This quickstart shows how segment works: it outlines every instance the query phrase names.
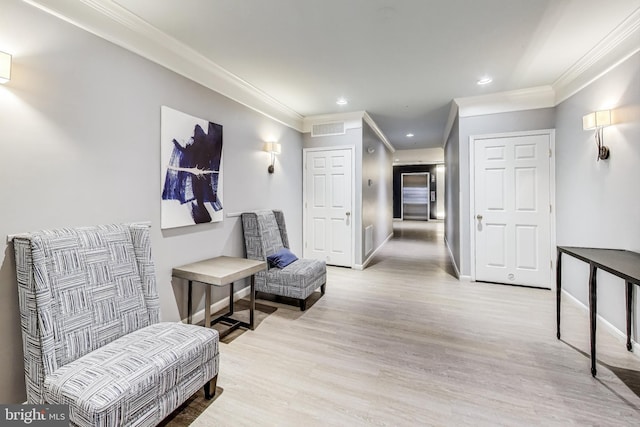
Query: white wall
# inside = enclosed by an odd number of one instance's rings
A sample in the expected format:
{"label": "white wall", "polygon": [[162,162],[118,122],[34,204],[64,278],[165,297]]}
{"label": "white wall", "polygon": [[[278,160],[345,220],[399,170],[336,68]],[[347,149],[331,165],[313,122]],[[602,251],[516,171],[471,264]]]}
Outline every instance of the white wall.
{"label": "white wall", "polygon": [[[176,321],[186,316],[186,284],[171,278],[171,267],[222,254],[242,256],[244,251],[241,225],[238,217],[226,218],[221,222],[160,231],[160,106],[165,105],[223,125],[223,151],[224,207],[227,214],[262,208],[284,209],[293,252],[301,252],[302,194],[301,134],[159,66],[17,0],[3,0],[0,18],[0,49],[14,53],[12,82],[0,87],[0,201],[0,237],[36,229],[146,220],[152,221],[152,242],[160,297],[162,321]],[[25,400],[20,322],[12,245],[7,244],[0,256],[0,365],[0,402],[21,402]],[[282,143],[282,154],[277,157],[275,175],[267,174],[268,155],[261,151],[263,141],[272,137]],[[227,294],[224,289],[216,289],[214,300]]]}
{"label": "white wall", "polygon": [[[556,125],[557,227],[557,245],[617,248],[640,252],[640,175],[638,167],[640,163],[640,52],[629,59],[575,95],[558,105]],[[606,273],[598,272],[598,313],[621,331],[626,331],[625,312],[624,281]],[[582,131],[582,116],[593,111],[612,108],[614,125],[604,129],[604,142],[611,149],[610,159],[596,162],[596,145],[594,141],[594,131]],[[583,304],[588,305],[588,265],[563,255],[563,288],[580,300]],[[637,314],[639,308],[637,303],[634,309]],[[635,341],[639,337],[635,331]]]}

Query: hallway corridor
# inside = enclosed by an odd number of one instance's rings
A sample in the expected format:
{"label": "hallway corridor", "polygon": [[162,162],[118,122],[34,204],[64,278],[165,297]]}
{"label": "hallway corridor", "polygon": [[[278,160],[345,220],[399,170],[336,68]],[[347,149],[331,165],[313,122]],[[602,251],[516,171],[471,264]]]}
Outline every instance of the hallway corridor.
{"label": "hallway corridor", "polygon": [[[587,312],[566,298],[563,304],[563,342],[555,338],[555,295],[546,290],[459,281],[453,276],[442,234],[442,222],[395,222],[395,236],[377,254],[370,266],[363,271],[334,267],[329,267],[326,296],[315,295],[304,313],[293,306],[260,300],[258,310],[271,309],[260,318],[258,327],[221,346],[221,362],[218,386],[224,390],[213,403],[192,401],[196,426],[497,426],[637,425],[640,414],[640,399],[627,384],[638,383],[639,359],[626,351],[623,340],[600,327],[598,339],[599,372],[595,380],[589,373]],[[178,416],[169,425],[189,425]]]}

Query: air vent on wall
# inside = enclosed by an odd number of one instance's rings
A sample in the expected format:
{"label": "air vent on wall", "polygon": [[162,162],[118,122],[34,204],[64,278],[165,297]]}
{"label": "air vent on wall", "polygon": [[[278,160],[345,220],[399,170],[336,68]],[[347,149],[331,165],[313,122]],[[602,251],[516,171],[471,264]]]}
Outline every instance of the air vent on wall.
{"label": "air vent on wall", "polygon": [[313,124],[312,127],[311,136],[314,137],[336,135],[342,135],[346,133],[345,128],[345,122],[330,122],[332,123]]}

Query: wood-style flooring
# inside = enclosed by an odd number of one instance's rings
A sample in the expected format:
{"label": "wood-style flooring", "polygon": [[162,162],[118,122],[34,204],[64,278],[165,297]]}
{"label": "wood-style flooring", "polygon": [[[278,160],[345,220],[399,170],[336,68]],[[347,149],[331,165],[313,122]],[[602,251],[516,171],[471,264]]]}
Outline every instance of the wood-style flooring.
{"label": "wood-style flooring", "polygon": [[640,425],[640,358],[627,352],[623,340],[600,326],[598,332],[598,377],[590,375],[588,314],[567,297],[563,299],[563,340],[555,338],[555,294],[547,290],[458,281],[453,275],[443,240],[443,223],[403,222],[394,224],[395,234],[364,271],[329,266],[326,296],[314,299],[305,313],[295,306],[260,299],[264,312],[255,331],[245,331],[222,344],[217,398],[211,402],[197,395],[164,424],[171,426],[374,426],[611,426]]}

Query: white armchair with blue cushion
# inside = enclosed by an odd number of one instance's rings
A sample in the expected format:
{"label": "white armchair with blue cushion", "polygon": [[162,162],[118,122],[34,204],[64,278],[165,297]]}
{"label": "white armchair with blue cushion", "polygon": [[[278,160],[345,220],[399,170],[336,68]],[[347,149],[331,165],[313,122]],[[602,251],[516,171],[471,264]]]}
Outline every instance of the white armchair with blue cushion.
{"label": "white armchair with blue cushion", "polygon": [[14,237],[23,341],[27,399],[32,404],[69,404],[71,426],[155,426],[203,386],[206,398],[211,398],[211,385],[214,391],[219,365],[218,334],[215,330],[174,322],[159,323],[159,302],[151,253],[149,226],[144,224],[114,225],[43,231]]}
{"label": "white armchair with blue cushion", "polygon": [[326,284],[326,263],[320,260],[306,259],[299,259],[289,251],[289,243],[283,213],[278,210],[261,210],[242,214],[243,229],[247,258],[268,262],[268,270],[255,274],[255,291],[298,299],[301,311],[305,311],[307,298],[319,288],[324,295]]}

